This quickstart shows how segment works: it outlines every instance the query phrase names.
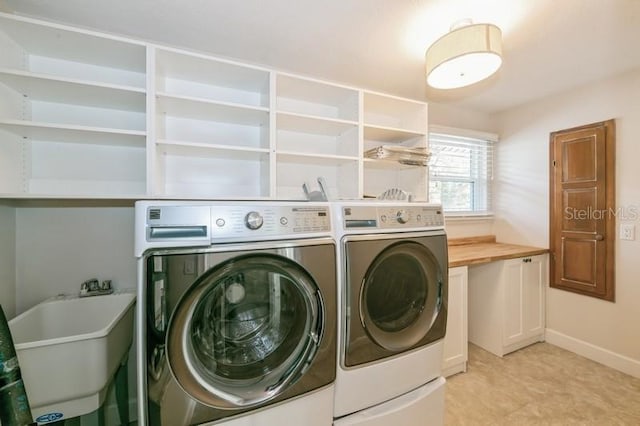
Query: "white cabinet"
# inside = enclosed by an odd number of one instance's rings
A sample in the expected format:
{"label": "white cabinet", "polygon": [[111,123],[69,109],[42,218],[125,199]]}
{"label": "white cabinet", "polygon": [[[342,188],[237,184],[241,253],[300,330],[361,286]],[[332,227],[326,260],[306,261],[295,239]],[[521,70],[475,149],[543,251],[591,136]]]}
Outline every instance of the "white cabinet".
{"label": "white cabinet", "polygon": [[18,17],[0,14],[0,143],[0,193],[21,196],[75,195],[86,196],[142,196],[146,192],[146,46],[140,43]]}
{"label": "white cabinet", "polygon": [[42,197],[127,198],[306,199],[301,185],[307,183],[315,191],[318,177],[324,177],[331,199],[351,199],[379,195],[391,188],[403,189],[417,200],[427,199],[427,167],[404,162],[364,159],[364,151],[380,146],[427,148],[427,103],[366,91],[196,53],[0,13],[0,198],[34,198]]}
{"label": "white cabinet", "polygon": [[545,291],[547,279],[547,254],[494,262],[469,267],[469,299],[468,303],[469,341],[499,356],[503,355],[544,339],[545,315]]}
{"label": "white cabinet", "polygon": [[449,268],[447,325],[446,334],[444,340],[442,374],[446,377],[461,372],[465,372],[467,367],[468,353],[467,322],[467,295],[468,275],[467,266]]}

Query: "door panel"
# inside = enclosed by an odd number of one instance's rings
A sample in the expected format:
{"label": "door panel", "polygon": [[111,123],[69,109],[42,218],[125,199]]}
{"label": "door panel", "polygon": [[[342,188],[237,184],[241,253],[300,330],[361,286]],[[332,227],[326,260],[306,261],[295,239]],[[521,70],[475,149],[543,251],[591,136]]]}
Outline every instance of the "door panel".
{"label": "door panel", "polygon": [[615,195],[614,177],[615,133],[613,120],[556,132],[550,135],[550,274],[550,286],[612,301],[614,300]]}
{"label": "door panel", "polygon": [[567,283],[576,283],[583,286],[592,286],[598,281],[596,264],[596,249],[594,240],[587,240],[563,238],[561,250],[563,258],[575,260],[571,262],[565,262],[562,266],[562,276]]}
{"label": "door panel", "polygon": [[[594,233],[598,231],[597,224],[593,214],[590,215],[587,213],[596,211],[598,205],[597,192],[595,188],[585,188],[583,189],[571,189],[563,191],[563,222],[564,230],[568,232],[581,232]],[[582,211],[586,214],[581,214]]]}
{"label": "door panel", "polygon": [[598,167],[596,153],[597,150],[596,135],[587,131],[576,134],[575,139],[568,139],[562,146],[563,153],[562,160],[562,183],[593,182],[597,181],[597,173]]}
{"label": "door panel", "polygon": [[504,289],[505,295],[504,345],[506,346],[517,342],[522,338],[524,333],[523,318],[523,312],[524,308],[523,303],[523,291],[522,268],[520,259],[516,259],[511,261],[506,261],[504,265],[505,271],[505,285]]}
{"label": "door panel", "polygon": [[526,337],[534,336],[542,332],[544,328],[544,284],[546,271],[545,256],[536,256],[529,258],[529,262],[523,262],[522,283],[523,281],[523,313],[524,333]]}

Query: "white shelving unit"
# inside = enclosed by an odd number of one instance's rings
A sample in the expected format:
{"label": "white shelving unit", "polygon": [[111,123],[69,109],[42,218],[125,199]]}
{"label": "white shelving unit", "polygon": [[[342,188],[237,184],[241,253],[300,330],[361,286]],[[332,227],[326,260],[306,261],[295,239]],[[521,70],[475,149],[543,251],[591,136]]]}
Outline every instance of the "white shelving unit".
{"label": "white shelving unit", "polygon": [[13,16],[0,14],[0,156],[3,164],[13,164],[6,168],[0,168],[0,193],[39,196],[143,196],[146,192],[145,154],[146,134],[145,44]]}
{"label": "white shelving unit", "polygon": [[388,144],[410,147],[425,147],[427,139],[427,104],[272,70],[197,53],[0,13],[0,198],[147,198],[305,199],[302,184],[307,183],[312,191],[318,189],[317,179],[323,176],[331,199],[356,199],[368,195],[376,196],[393,187],[412,193],[417,200],[427,199],[426,168],[364,158],[363,153],[373,147]]}
{"label": "white shelving unit", "polygon": [[156,135],[154,169],[156,173],[154,191],[156,195],[175,197],[216,198],[268,198],[271,192],[270,183],[270,74],[268,70],[250,67],[201,55],[158,47],[155,52],[155,131]]}
{"label": "white shelving unit", "polygon": [[[363,99],[363,152],[377,147],[389,145],[402,146],[410,148],[419,147],[427,147],[427,104],[372,92],[364,92]],[[365,196],[376,196],[391,188],[399,188],[412,194],[415,200],[427,200],[428,169],[424,166],[404,165],[397,162],[379,159],[364,159],[363,183]]]}
{"label": "white shelving unit", "polygon": [[276,198],[299,199],[306,198],[301,186],[306,182],[311,190],[318,189],[317,177],[323,177],[328,185],[329,196],[333,198],[358,198],[360,190],[358,185],[360,172],[359,117],[359,92],[355,89],[290,75],[280,74],[276,76],[276,153]]}

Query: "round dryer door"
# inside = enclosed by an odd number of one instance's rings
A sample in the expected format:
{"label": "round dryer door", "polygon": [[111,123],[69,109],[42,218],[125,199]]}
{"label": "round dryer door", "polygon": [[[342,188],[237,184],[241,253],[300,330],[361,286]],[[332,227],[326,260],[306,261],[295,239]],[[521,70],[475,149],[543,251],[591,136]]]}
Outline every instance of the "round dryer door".
{"label": "round dryer door", "polygon": [[294,261],[280,256],[264,254],[252,254],[231,259],[214,267],[196,281],[179,302],[169,323],[167,335],[168,362],[177,381],[186,393],[205,405],[225,409],[250,407],[278,396],[301,376],[313,359],[321,339],[323,323],[323,305],[318,287],[310,275]]}
{"label": "round dryer door", "polygon": [[376,257],[366,272],[360,294],[360,314],[363,325],[370,338],[383,348],[392,351],[401,351],[410,348],[416,344],[428,333],[438,314],[442,303],[442,273],[436,259],[429,250],[422,245],[415,242],[399,242],[388,247]]}

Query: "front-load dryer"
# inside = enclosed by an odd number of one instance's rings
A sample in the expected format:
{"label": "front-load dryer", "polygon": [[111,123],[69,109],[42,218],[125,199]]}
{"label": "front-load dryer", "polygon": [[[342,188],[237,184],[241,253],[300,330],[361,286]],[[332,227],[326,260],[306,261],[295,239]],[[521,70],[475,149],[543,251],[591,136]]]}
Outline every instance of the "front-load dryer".
{"label": "front-load dryer", "polygon": [[172,426],[202,424],[277,426],[285,420],[291,424],[326,426],[332,423],[336,341],[336,275],[335,244],[331,236],[331,222],[328,204],[295,202],[200,202],[142,201],[136,203],[136,255],[138,259],[138,318],[137,322],[139,425]]}
{"label": "front-load dryer", "polygon": [[[333,203],[334,227],[338,251],[338,309],[339,313],[337,370],[335,394],[335,425],[368,424],[362,419],[366,412],[385,422],[381,423],[372,420],[372,424],[406,424],[404,415],[411,409],[423,412],[423,416],[416,420],[416,425],[442,422],[444,403],[444,381],[441,377],[442,349],[446,328],[448,268],[447,243],[441,206],[432,204],[380,201],[354,201]],[[398,408],[399,401],[414,401],[403,411]]]}

